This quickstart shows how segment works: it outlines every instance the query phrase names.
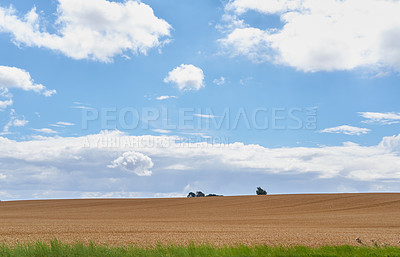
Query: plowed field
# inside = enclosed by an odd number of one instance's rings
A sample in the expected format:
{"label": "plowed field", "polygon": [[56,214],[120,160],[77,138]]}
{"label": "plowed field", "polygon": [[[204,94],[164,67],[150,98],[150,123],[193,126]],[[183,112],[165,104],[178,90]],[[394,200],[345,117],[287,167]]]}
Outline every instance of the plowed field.
{"label": "plowed field", "polygon": [[117,245],[136,244],[145,245],[157,243],[185,244],[189,242],[202,243],[208,242],[217,245],[234,244],[303,245],[310,246],[350,244],[359,245],[355,240],[358,236],[363,244],[371,245],[375,242],[380,245],[397,245],[400,238],[400,194],[312,194],[308,195],[280,195],[191,198],[153,199],[108,199],[28,201],[0,202],[0,241],[11,244],[41,240],[47,241],[56,238],[67,243],[81,241],[85,243],[93,241],[99,244]]}

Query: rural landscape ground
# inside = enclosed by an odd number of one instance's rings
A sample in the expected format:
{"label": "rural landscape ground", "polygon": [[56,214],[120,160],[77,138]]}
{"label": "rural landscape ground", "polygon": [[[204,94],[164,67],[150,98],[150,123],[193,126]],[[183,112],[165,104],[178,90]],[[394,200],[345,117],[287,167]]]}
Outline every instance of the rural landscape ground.
{"label": "rural landscape ground", "polygon": [[[151,199],[108,199],[20,201],[0,202],[0,237],[4,244],[11,245],[40,241],[47,242],[56,238],[64,243],[81,242],[85,243],[94,242],[101,245],[119,246],[124,245],[137,245],[144,246],[158,243],[179,245],[193,243],[209,243],[221,246],[240,244],[251,245],[309,246],[340,245],[355,245],[381,246],[386,245],[397,246],[400,239],[400,194],[319,194],[297,195],[242,196],[189,198]],[[360,239],[362,243],[356,242],[356,238]]]}

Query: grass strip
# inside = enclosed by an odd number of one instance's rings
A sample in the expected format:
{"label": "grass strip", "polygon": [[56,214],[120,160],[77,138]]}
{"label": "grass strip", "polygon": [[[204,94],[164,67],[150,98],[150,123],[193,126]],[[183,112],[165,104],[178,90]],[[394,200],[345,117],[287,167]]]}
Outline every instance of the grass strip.
{"label": "grass strip", "polygon": [[83,243],[65,244],[57,240],[52,240],[50,243],[38,242],[30,244],[22,244],[15,246],[8,246],[4,244],[0,246],[0,256],[3,257],[43,257],[72,257],[76,256],[111,257],[154,257],[158,256],[181,257],[222,257],[226,256],[255,257],[310,257],[347,256],[356,257],[360,256],[393,257],[400,256],[400,248],[391,246],[380,247],[352,246],[327,246],[315,248],[302,246],[288,247],[264,246],[265,245],[253,246],[243,246],[245,245],[234,246],[216,247],[208,244],[198,245],[192,243],[186,246],[168,245],[159,244],[151,247],[129,246],[120,247],[112,246],[103,246],[92,243],[85,245]]}

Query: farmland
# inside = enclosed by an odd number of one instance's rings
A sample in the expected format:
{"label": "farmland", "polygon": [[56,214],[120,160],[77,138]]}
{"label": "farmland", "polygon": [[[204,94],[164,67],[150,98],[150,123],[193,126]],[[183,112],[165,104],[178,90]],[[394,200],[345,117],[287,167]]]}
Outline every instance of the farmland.
{"label": "farmland", "polygon": [[[235,196],[221,197],[150,199],[107,199],[49,200],[0,202],[0,238],[5,245],[15,245],[23,243],[33,243],[37,241],[48,242],[56,238],[62,243],[71,244],[81,241],[84,245],[93,242],[99,245],[120,246],[125,245],[148,246],[157,244],[170,245],[210,244],[219,247],[235,245],[304,246],[315,247],[330,245],[376,246],[397,246],[400,239],[400,194],[310,194],[304,195]],[[355,242],[358,237],[362,242]]]}

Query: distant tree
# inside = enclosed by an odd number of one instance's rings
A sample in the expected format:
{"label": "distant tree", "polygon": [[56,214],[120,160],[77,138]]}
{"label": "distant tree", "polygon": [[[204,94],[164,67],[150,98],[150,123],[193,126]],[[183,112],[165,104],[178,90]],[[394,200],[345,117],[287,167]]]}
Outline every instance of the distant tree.
{"label": "distant tree", "polygon": [[257,187],[256,194],[259,195],[267,195],[267,191],[261,188],[262,187]]}
{"label": "distant tree", "polygon": [[205,197],[205,194],[203,192],[199,191],[196,192],[196,197]]}
{"label": "distant tree", "polygon": [[196,194],[193,192],[189,192],[187,196],[189,198],[196,197]]}
{"label": "distant tree", "polygon": [[213,194],[207,194],[206,197],[214,197],[219,195]]}

